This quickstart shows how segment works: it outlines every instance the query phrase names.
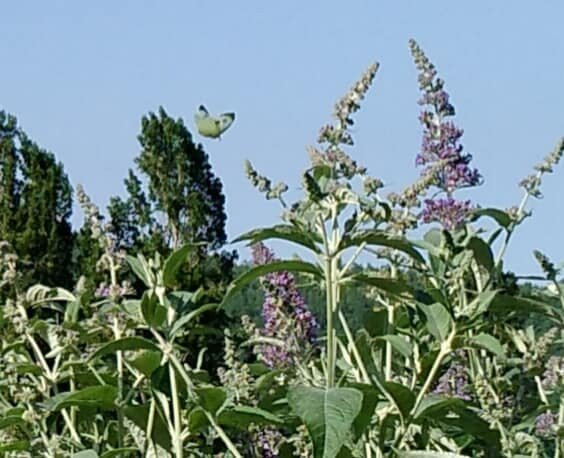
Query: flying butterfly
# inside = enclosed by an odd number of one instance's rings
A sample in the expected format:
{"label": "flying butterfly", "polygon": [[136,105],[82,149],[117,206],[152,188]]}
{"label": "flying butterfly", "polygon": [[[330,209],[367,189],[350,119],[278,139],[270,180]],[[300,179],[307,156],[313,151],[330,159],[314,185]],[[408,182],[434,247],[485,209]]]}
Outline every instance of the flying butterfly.
{"label": "flying butterfly", "polygon": [[199,133],[205,137],[218,138],[231,126],[235,118],[235,113],[224,113],[216,117],[212,117],[204,106],[200,105],[197,112],[194,117],[196,126]]}

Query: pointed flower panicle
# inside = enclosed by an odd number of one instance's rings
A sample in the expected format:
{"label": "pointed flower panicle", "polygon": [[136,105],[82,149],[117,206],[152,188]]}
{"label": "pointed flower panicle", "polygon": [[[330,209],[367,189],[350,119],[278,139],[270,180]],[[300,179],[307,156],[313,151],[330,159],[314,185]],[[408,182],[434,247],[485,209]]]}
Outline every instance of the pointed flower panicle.
{"label": "pointed flower panicle", "polygon": [[354,143],[348,128],[355,123],[350,116],[360,109],[360,101],[363,100],[373,81],[378,69],[379,65],[376,63],[370,65],[361,77],[350,89],[335,105],[333,115],[336,120],[334,125],[328,124],[322,127],[319,134],[318,141],[321,144],[329,144],[323,153],[312,148],[309,150],[312,161],[312,165],[328,165],[339,174],[337,175],[350,179],[357,175],[364,175],[366,172],[366,168],[358,165],[347,153],[343,151],[340,145],[353,145]]}
{"label": "pointed flower panicle", "polygon": [[[454,229],[463,224],[472,208],[469,201],[463,202],[456,201],[451,195],[458,189],[480,185],[483,179],[478,171],[470,166],[472,156],[464,152],[460,140],[464,132],[452,122],[444,119],[455,115],[455,110],[450,101],[449,95],[444,88],[444,81],[437,77],[437,70],[414,40],[410,40],[409,44],[419,75],[418,80],[422,94],[419,104],[425,107],[421,113],[419,119],[423,127],[423,137],[420,151],[416,158],[416,165],[424,168],[422,174],[425,178],[424,185],[434,185],[447,195],[446,199],[428,199],[424,201],[425,207],[420,216],[425,223],[438,222],[442,224],[445,229]],[[424,190],[419,186],[413,194],[421,195]],[[407,196],[413,203],[413,196]],[[429,179],[430,173],[434,179]]]}
{"label": "pointed flower panicle", "polygon": [[[266,344],[258,347],[258,353],[268,367],[286,367],[292,365],[296,357],[311,347],[314,341],[317,326],[317,322],[301,295],[297,289],[294,276],[288,272],[275,272],[265,275],[262,279],[262,285],[265,292],[265,299],[262,310],[263,326],[259,333],[263,336],[275,338],[283,342],[283,346]],[[275,260],[274,253],[261,243],[252,246],[253,264],[258,265],[268,264]]]}
{"label": "pointed flower panicle", "polygon": [[282,194],[288,190],[288,186],[284,183],[280,182],[273,187],[270,180],[265,176],[259,174],[253,167],[250,161],[246,160],[244,164],[245,174],[251,183],[259,192],[264,193],[267,200],[276,199],[282,199]]}
{"label": "pointed flower panicle", "polygon": [[527,193],[536,198],[541,198],[542,196],[540,189],[542,182],[542,175],[546,173],[552,173],[554,168],[560,161],[564,154],[564,136],[558,142],[552,152],[547,155],[541,163],[537,164],[534,168],[537,172],[529,175],[518,184],[525,189]]}

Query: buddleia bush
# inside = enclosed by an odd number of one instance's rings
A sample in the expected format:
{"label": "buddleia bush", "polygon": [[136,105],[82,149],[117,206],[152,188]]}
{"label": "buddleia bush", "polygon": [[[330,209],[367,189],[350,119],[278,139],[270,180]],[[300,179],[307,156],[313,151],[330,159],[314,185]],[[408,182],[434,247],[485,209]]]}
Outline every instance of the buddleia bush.
{"label": "buddleia bush", "polygon": [[[521,184],[525,192],[519,205],[508,209],[485,208],[470,200],[460,200],[458,190],[480,185],[484,180],[462,143],[463,131],[455,122],[455,108],[436,69],[416,42],[409,43],[419,76],[422,141],[415,163],[422,173],[414,184],[384,197],[384,183],[351,157],[353,117],[377,76],[378,64],[373,64],[335,105],[334,122],[321,128],[317,144],[308,148],[310,163],[300,178],[303,196],[291,202],[288,184],[274,182],[246,162],[245,171],[251,182],[268,199],[281,203],[281,221],[273,226],[251,230],[236,239],[252,246],[253,265],[232,282],[219,303],[202,303],[202,288],[182,292],[176,280],[198,245],[182,245],[166,257],[132,256],[118,249],[86,194],[79,189],[79,199],[90,221],[90,233],[98,245],[105,291],[95,303],[80,280],[73,291],[37,285],[25,290],[18,269],[18,258],[9,245],[2,244],[2,289],[7,298],[2,309],[0,450],[7,456],[310,457],[557,457],[563,455],[564,393],[563,325],[564,303],[560,267],[544,253],[534,252],[541,273],[534,294],[520,292],[523,277],[506,269],[503,257],[516,229],[529,217],[528,200],[540,197],[542,182],[564,155],[564,138]],[[256,280],[265,294],[260,324],[247,317],[223,330],[225,356],[210,372],[201,366],[206,350],[182,347],[198,316],[228,309],[236,294]],[[356,304],[345,303],[343,290],[356,284],[371,307],[360,320],[360,330],[349,326]],[[264,243],[277,238],[299,248],[300,258],[278,259]],[[323,292],[327,307],[321,316],[315,316],[304,298],[308,284]],[[128,281],[132,272],[145,287],[139,298]],[[356,268],[357,261],[367,259],[374,267]]]}

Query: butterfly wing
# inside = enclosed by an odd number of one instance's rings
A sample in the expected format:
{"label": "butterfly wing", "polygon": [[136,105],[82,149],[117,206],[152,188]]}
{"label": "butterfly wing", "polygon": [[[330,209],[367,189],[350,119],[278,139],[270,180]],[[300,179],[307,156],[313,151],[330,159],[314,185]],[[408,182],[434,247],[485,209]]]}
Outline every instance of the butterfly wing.
{"label": "butterfly wing", "polygon": [[204,136],[213,138],[217,138],[220,134],[219,124],[217,119],[210,117],[208,112],[204,106],[200,105],[199,109],[194,116],[196,127],[199,133]]}
{"label": "butterfly wing", "polygon": [[235,113],[224,113],[219,116],[218,120],[219,124],[220,134],[224,132],[231,126],[235,119]]}

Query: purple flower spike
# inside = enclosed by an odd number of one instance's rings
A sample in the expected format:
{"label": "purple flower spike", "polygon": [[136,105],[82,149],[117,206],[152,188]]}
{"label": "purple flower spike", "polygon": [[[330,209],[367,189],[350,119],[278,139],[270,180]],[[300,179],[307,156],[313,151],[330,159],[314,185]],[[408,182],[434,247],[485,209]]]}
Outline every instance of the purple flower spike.
{"label": "purple flower spike", "polygon": [[421,149],[415,160],[416,166],[423,167],[422,176],[434,169],[439,162],[446,162],[436,173],[435,180],[435,185],[447,195],[447,199],[430,199],[425,201],[426,206],[419,216],[425,223],[440,222],[446,230],[455,229],[464,223],[471,209],[470,201],[460,202],[453,199],[452,194],[457,189],[479,185],[482,181],[481,173],[469,166],[472,156],[463,152],[463,146],[459,143],[464,131],[451,122],[444,119],[455,115],[455,110],[450,101],[449,95],[444,88],[444,82],[437,75],[436,69],[413,39],[409,43],[419,74],[418,78],[422,94],[419,104],[425,106],[419,118],[423,128],[423,135]]}
{"label": "purple flower spike", "polygon": [[[261,330],[261,335],[278,339],[283,342],[284,346],[272,345],[261,345],[258,349],[259,354],[263,361],[270,367],[286,367],[292,365],[296,357],[312,346],[314,341],[317,322],[301,295],[297,289],[294,276],[288,272],[283,271],[268,274],[262,277],[262,285],[265,292],[265,298],[262,309],[263,326]],[[275,260],[274,254],[264,244],[260,243],[252,247],[253,261],[255,265],[267,264]]]}

